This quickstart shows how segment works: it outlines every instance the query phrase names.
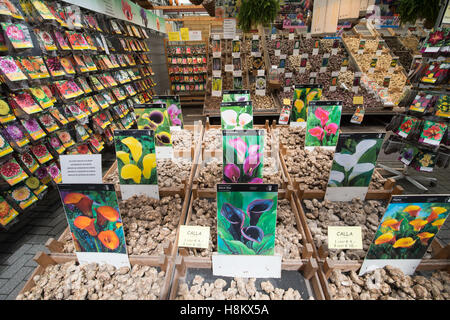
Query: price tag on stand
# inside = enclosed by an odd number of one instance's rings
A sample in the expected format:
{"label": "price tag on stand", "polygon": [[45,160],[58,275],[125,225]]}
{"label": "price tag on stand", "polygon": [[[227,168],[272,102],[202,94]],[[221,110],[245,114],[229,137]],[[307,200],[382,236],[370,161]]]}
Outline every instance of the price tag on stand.
{"label": "price tag on stand", "polygon": [[312,55],[318,55],[319,52],[320,40],[315,40],[314,43],[314,47],[312,53]]}
{"label": "price tag on stand", "polygon": [[391,77],[389,76],[385,76],[387,77],[384,77],[383,83],[383,87],[388,88],[389,88]]}
{"label": "price tag on stand", "polygon": [[308,58],[308,54],[302,54],[300,64],[300,73],[306,72],[305,71],[306,67]]}
{"label": "price tag on stand", "polygon": [[329,53],[325,54],[324,53],[322,60],[321,68],[320,69],[320,73],[324,73],[326,72],[329,61],[330,55]]}
{"label": "price tag on stand", "polygon": [[233,73],[233,77],[242,77],[242,70],[234,70]]}
{"label": "price tag on stand", "polygon": [[226,64],[225,67],[225,72],[233,72],[234,66],[233,64]]}
{"label": "price tag on stand", "polygon": [[360,83],[361,77],[361,72],[355,72],[354,75],[354,77],[352,91],[353,92],[357,94],[359,90]]}
{"label": "price tag on stand", "polygon": [[362,39],[359,41],[358,54],[363,54],[364,52],[365,45],[366,41],[365,39]]}
{"label": "price tag on stand", "polygon": [[293,56],[299,56],[300,50],[298,49],[293,49]]}
{"label": "price tag on stand", "polygon": [[369,73],[372,74],[374,73],[377,63],[378,59],[377,57],[373,57],[370,63]]}
{"label": "price tag on stand", "polygon": [[354,226],[350,227],[346,226],[328,226],[328,248],[331,249],[359,249],[357,250],[363,249],[362,236],[362,231],[360,226]]}
{"label": "price tag on stand", "polygon": [[221,77],[222,74],[220,73],[222,73],[221,70],[213,70],[212,73],[213,77]]}
{"label": "price tag on stand", "polygon": [[348,57],[343,57],[341,64],[341,67],[340,72],[346,72],[349,64],[349,57],[347,56]]}
{"label": "price tag on stand", "polygon": [[277,34],[272,34],[271,36],[271,40],[276,40],[277,38]]}
{"label": "price tag on stand", "polygon": [[259,35],[253,35],[252,39],[255,40],[259,40]]}
{"label": "price tag on stand", "polygon": [[289,33],[288,38],[288,40],[294,40],[294,35],[295,37],[294,33]]}
{"label": "price tag on stand", "polygon": [[317,78],[317,72],[311,72],[309,76],[309,84],[316,84]]}
{"label": "price tag on stand", "polygon": [[283,99],[283,105],[282,109],[280,113],[279,122],[279,124],[288,124],[289,122],[290,115],[292,106],[291,105],[291,100],[289,99]]}
{"label": "price tag on stand", "polygon": [[390,65],[389,70],[388,72],[392,74],[397,66],[398,64],[399,58],[398,56],[396,57],[392,57],[392,59]]}
{"label": "price tag on stand", "polygon": [[264,76],[265,74],[265,70],[257,70],[257,76]]}
{"label": "price tag on stand", "polygon": [[178,242],[178,247],[186,247],[197,248],[208,249],[209,245],[210,235],[210,227],[197,226],[193,226],[181,225],[180,230]]}
{"label": "price tag on stand", "polygon": [[281,50],[277,49],[276,51],[275,49],[275,56],[280,56],[281,54]]}
{"label": "price tag on stand", "polygon": [[339,74],[339,71],[333,71],[331,75],[331,81],[329,89],[331,93],[332,92],[336,91]]}
{"label": "price tag on stand", "polygon": [[336,38],[333,42],[333,46],[332,48],[331,55],[336,55],[338,54],[339,44],[339,40],[337,39]]}
{"label": "price tag on stand", "polygon": [[233,58],[240,58],[240,54],[241,56],[240,52],[233,52],[232,55]]}
{"label": "price tag on stand", "polygon": [[356,106],[356,109],[350,121],[352,123],[357,124],[361,124],[364,118],[365,113],[365,109],[363,105],[363,96],[354,96],[353,99],[353,105]]}
{"label": "price tag on stand", "polygon": [[382,54],[383,48],[385,44],[385,40],[379,40],[377,47],[376,54],[376,56],[381,56]]}

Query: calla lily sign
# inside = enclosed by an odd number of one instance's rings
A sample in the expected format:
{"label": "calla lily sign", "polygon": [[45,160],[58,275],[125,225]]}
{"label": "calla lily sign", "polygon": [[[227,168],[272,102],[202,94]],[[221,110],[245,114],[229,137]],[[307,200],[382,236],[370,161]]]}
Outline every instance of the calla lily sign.
{"label": "calla lily sign", "polygon": [[245,102],[250,101],[250,91],[248,90],[224,90],[223,93],[222,97],[222,101],[223,103],[228,102]]}
{"label": "calla lily sign", "polygon": [[292,111],[290,117],[290,121],[291,125],[295,124],[299,124],[306,125],[307,114],[308,104],[312,101],[320,100],[322,95],[322,85],[295,85],[292,101]]}
{"label": "calla lily sign", "polygon": [[340,134],[334,157],[329,179],[326,195],[326,199],[333,201],[349,201],[356,197],[364,199],[368,189],[385,134],[383,133],[356,133],[352,134]]}
{"label": "calla lily sign", "polygon": [[278,185],[266,184],[255,185],[245,184],[217,184],[217,204],[218,208],[217,229],[218,236],[217,241],[219,254],[240,255],[274,255],[278,191]]}
{"label": "calla lily sign", "polygon": [[120,213],[117,197],[113,184],[59,184],[58,187],[71,233],[77,257],[80,263],[105,263],[120,267],[129,265],[122,219]]}
{"label": "calla lily sign", "polygon": [[134,107],[137,119],[138,129],[142,130],[149,129],[155,131],[155,142],[156,146],[161,147],[172,147],[172,140],[170,130],[170,120],[167,108],[166,108],[165,104],[157,104],[135,105]]}
{"label": "calla lily sign", "polygon": [[173,95],[175,96],[154,96],[153,98],[153,102],[157,104],[165,104],[165,105],[167,109],[167,114],[169,118],[170,126],[173,127],[179,127],[183,128],[183,119],[181,105],[180,98],[181,97]]}
{"label": "calla lily sign", "polygon": [[224,183],[263,183],[263,179],[264,135],[264,130],[223,130],[223,153],[224,175]]}
{"label": "calla lily sign", "polygon": [[228,102],[221,104],[221,120],[222,130],[247,129],[253,129],[253,110],[251,102]]}
{"label": "calla lily sign", "polygon": [[338,140],[342,108],[342,101],[311,101],[308,106],[307,129],[305,140],[305,147],[335,147]]}
{"label": "calla lily sign", "polygon": [[389,265],[400,268],[405,274],[413,274],[413,273],[449,215],[450,209],[450,194],[444,195],[415,195],[393,196],[382,218],[372,243],[369,248],[366,258],[361,269],[360,274],[378,267],[382,268],[386,265]]}

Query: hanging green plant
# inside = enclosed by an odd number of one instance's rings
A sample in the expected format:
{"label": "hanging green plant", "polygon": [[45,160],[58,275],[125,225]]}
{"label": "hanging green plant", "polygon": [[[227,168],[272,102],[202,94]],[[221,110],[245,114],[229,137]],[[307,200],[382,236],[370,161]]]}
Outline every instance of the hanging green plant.
{"label": "hanging green plant", "polygon": [[264,26],[269,26],[275,19],[280,9],[280,0],[242,0],[238,15],[238,26],[245,32],[251,31],[250,30],[260,24]]}
{"label": "hanging green plant", "polygon": [[414,25],[417,19],[425,19],[424,27],[429,28],[433,28],[440,11],[440,0],[400,0],[397,8],[397,12],[400,16],[400,20],[401,24],[410,23]]}

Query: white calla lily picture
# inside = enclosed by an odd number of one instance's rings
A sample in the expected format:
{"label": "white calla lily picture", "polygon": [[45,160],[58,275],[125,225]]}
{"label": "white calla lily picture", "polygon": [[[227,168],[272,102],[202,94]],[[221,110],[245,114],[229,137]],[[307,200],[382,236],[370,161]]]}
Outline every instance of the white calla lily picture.
{"label": "white calla lily picture", "polygon": [[237,103],[232,104],[231,102],[232,106],[221,106],[221,121],[222,129],[225,130],[242,129],[240,130],[253,129],[253,111],[251,103],[243,103],[240,105]]}

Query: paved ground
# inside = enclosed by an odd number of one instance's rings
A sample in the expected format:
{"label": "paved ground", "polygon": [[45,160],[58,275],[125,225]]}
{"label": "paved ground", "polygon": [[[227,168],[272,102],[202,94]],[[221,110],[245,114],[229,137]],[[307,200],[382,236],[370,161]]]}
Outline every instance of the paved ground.
{"label": "paved ground", "polygon": [[[58,193],[54,188],[46,197],[46,200],[39,202],[37,206],[19,223],[13,226],[6,232],[0,232],[0,300],[11,300],[15,298],[26,282],[37,265],[32,259],[37,251],[41,251],[48,252],[44,245],[47,240],[51,237],[58,238],[66,227],[67,223]],[[436,169],[433,173],[427,175],[438,178],[438,183],[436,187],[430,189],[429,194],[435,194],[450,193],[450,179],[448,179],[449,169]],[[450,221],[447,221],[439,233],[439,239],[445,244],[450,243]],[[399,162],[395,160],[399,155],[390,155],[380,154],[380,161],[385,164],[399,167]],[[408,182],[403,180],[398,183],[405,188],[405,193],[410,194],[420,194],[422,192]],[[112,163],[113,154],[110,152],[104,155],[104,162],[103,167],[105,172]],[[197,113],[188,119],[192,121],[201,118]],[[349,131],[358,130],[352,127]],[[364,129],[369,128],[365,125]]]}

